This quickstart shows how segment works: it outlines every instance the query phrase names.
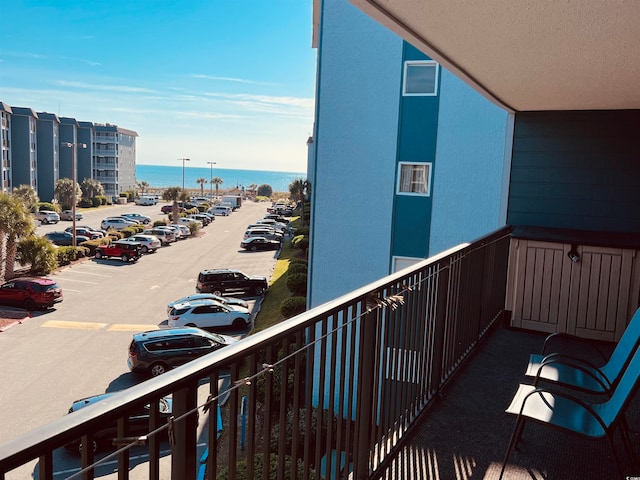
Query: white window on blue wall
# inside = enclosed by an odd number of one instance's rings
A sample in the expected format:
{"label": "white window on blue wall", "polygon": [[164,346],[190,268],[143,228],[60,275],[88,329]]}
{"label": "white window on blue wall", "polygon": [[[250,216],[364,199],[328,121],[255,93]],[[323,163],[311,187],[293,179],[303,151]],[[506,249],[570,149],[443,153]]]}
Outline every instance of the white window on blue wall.
{"label": "white window on blue wall", "polygon": [[438,64],[433,61],[405,61],[404,66],[403,91],[403,96],[433,96],[437,95]]}
{"label": "white window on blue wall", "polygon": [[399,167],[400,171],[398,177],[397,194],[412,195],[430,196],[431,163],[418,163],[400,162]]}

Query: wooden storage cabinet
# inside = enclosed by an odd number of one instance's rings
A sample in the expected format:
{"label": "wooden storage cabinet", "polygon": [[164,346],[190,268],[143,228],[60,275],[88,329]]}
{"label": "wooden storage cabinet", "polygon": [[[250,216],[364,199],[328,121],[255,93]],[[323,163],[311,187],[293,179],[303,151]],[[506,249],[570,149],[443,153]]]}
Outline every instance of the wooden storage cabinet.
{"label": "wooden storage cabinet", "polygon": [[[639,304],[640,286],[640,261],[637,249],[594,246],[516,238],[512,238],[510,246],[506,306],[511,313],[511,326],[550,333],[561,332],[595,340],[618,341]],[[568,255],[572,248],[579,256],[578,262],[573,262]]]}

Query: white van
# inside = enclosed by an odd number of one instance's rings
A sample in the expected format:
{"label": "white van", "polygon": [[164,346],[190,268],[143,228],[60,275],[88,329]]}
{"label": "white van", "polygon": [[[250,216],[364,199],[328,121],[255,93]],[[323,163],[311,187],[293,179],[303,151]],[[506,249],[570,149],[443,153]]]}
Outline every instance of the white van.
{"label": "white van", "polygon": [[211,213],[215,215],[219,215],[226,216],[230,215],[232,208],[227,206],[220,205],[216,205],[209,210],[209,213]]}
{"label": "white van", "polygon": [[155,196],[150,196],[142,195],[144,196],[139,196],[135,198],[135,204],[138,205],[147,206],[151,206],[156,205],[156,200]]}

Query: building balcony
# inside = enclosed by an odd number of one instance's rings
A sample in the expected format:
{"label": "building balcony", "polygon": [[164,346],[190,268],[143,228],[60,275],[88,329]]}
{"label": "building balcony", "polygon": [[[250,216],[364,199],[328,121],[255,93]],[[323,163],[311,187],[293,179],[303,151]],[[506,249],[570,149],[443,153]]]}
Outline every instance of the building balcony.
{"label": "building balcony", "polygon": [[[224,478],[497,479],[515,420],[504,412],[523,377],[529,354],[540,350],[545,334],[510,328],[510,314],[505,309],[509,296],[511,229],[494,232],[473,243],[459,246],[246,338],[233,345],[116,394],[107,402],[97,403],[0,446],[0,479],[32,477],[51,480],[64,445],[79,439],[84,446],[74,478],[96,478],[112,473],[102,453],[93,454],[92,432],[105,425],[117,424],[117,478],[128,479],[135,458],[131,449],[143,443],[149,454],[144,478],[157,479]],[[504,479],[554,478],[571,479],[612,478],[616,467],[604,442],[590,442],[533,426],[526,428],[520,450],[511,455]],[[151,404],[148,435],[133,437],[127,433],[129,411]],[[157,412],[161,397],[173,396],[173,416],[166,424]],[[627,418],[633,430],[637,430],[639,408],[633,400]],[[270,477],[260,469],[269,464]]]}

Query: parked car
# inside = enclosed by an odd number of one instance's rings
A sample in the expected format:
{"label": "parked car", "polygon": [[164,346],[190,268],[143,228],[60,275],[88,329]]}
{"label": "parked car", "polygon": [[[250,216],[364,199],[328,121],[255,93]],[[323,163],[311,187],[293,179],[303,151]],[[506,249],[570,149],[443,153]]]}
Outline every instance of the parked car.
{"label": "parked car", "polygon": [[174,231],[167,229],[164,227],[155,227],[148,229],[144,229],[143,234],[147,235],[151,235],[155,236],[161,241],[162,245],[168,245],[176,241],[177,237]]}
{"label": "parked car", "polygon": [[288,225],[277,221],[273,219],[265,219],[257,220],[256,224],[261,225],[268,225],[274,228],[275,230],[285,234],[287,233],[289,229]]}
{"label": "parked car", "polygon": [[[99,228],[95,228],[85,225],[76,225],[76,228],[80,228],[89,231],[102,233],[103,237],[107,235],[107,231],[103,229]],[[72,231],[68,229],[71,227],[67,227],[69,228],[65,230]]]}
{"label": "parked car", "polygon": [[155,377],[164,373],[170,369],[234,343],[237,342],[234,338],[204,331],[200,329],[191,327],[181,327],[148,331],[134,334],[128,349],[128,368],[135,373],[140,373]]}
{"label": "parked car", "polygon": [[38,211],[34,215],[35,219],[39,221],[43,224],[48,224],[52,223],[55,224],[60,221],[60,216],[57,212],[53,211],[45,210]]}
{"label": "parked car", "polygon": [[[130,436],[141,436],[150,432],[149,424],[150,412],[150,405],[146,405],[130,414],[127,423],[127,431]],[[117,421],[107,425],[101,425],[93,430],[93,451],[95,452],[103,447],[113,447],[113,440],[118,437],[117,432]],[[89,405],[107,400],[118,392],[111,392],[95,395],[74,401],[66,414],[71,414]],[[166,422],[172,415],[172,399],[169,397],[164,397],[159,400],[159,413],[161,422]],[[65,444],[65,449],[80,454],[82,450],[81,439]]]}
{"label": "parked car", "polygon": [[174,306],[179,303],[192,302],[202,300],[214,300],[226,305],[232,305],[242,307],[248,309],[249,305],[247,301],[238,298],[232,297],[224,297],[216,295],[209,293],[201,293],[197,294],[193,294],[168,303],[167,306],[167,315]]}
{"label": "parked car", "polygon": [[226,293],[244,292],[258,296],[265,292],[268,287],[267,279],[263,276],[249,276],[238,270],[230,269],[208,269],[200,272],[197,279],[196,290],[199,293],[212,293],[219,295]]}
{"label": "parked car", "polygon": [[141,224],[149,224],[151,221],[151,217],[144,215],[136,213],[125,213],[120,215],[121,216],[136,223]]}
{"label": "parked car", "polygon": [[[63,210],[60,214],[60,220],[71,221],[73,221],[73,210]],[[84,219],[83,218],[83,214],[80,212],[76,212],[75,217],[76,217],[76,221]]]}
{"label": "parked car", "polygon": [[141,246],[141,252],[144,254],[149,253],[153,253],[162,246],[161,241],[157,237],[153,235],[141,234],[136,234],[129,237],[125,238],[120,241],[124,242],[139,243]]}
{"label": "parked car", "polygon": [[[94,239],[103,238],[104,234],[100,231],[94,230],[90,230],[86,228],[80,227],[76,227],[76,236],[82,236],[87,237],[92,240]],[[73,227],[67,227],[64,232],[73,233]]]}
{"label": "parked car", "polygon": [[53,280],[45,277],[19,277],[6,282],[0,286],[0,304],[21,307],[27,310],[33,310],[37,308],[49,308],[63,300],[63,295],[61,287]]}
{"label": "parked car", "polygon": [[205,214],[191,214],[193,215],[189,215],[185,218],[190,218],[201,222],[203,227],[204,226],[208,226],[215,218]]}
{"label": "parked car", "polygon": [[174,327],[187,326],[203,328],[230,327],[237,329],[245,328],[251,324],[251,313],[244,307],[229,305],[225,305],[214,300],[199,300],[199,301],[179,303],[174,305],[171,309],[168,316],[168,323],[169,327]]}
{"label": "parked car", "polygon": [[[73,236],[71,232],[63,231],[56,231],[50,232],[44,234],[45,239],[46,238],[54,244],[60,246],[69,246],[73,244]],[[80,235],[76,235],[76,245],[78,245],[85,241],[91,240],[86,236]]]}
{"label": "parked car", "polygon": [[179,224],[185,225],[187,226],[191,224],[192,223],[196,223],[201,229],[203,226],[203,222],[195,218],[183,217],[181,217],[174,221],[174,223]]}
{"label": "parked car", "polygon": [[170,227],[175,227],[180,233],[180,238],[183,239],[188,237],[191,236],[191,231],[188,226],[180,224],[171,224]]}
{"label": "parked car", "polygon": [[240,247],[250,251],[265,250],[278,250],[281,246],[281,242],[277,240],[273,240],[262,237],[248,237],[250,238],[243,239],[240,245]]}
{"label": "parked car", "polygon": [[96,248],[95,254],[95,258],[99,259],[107,257],[117,257],[124,262],[135,262],[142,256],[142,245],[138,242],[129,242],[121,240],[117,240],[107,245],[101,245]]}
{"label": "parked car", "polygon": [[215,215],[225,216],[229,216],[232,211],[232,208],[227,206],[217,205],[209,209],[209,213],[211,213]]}
{"label": "parked car", "polygon": [[136,224],[137,222],[127,219],[123,217],[108,217],[101,222],[101,228],[105,230],[114,229],[119,231],[123,229],[132,225]]}
{"label": "parked car", "polygon": [[261,227],[253,227],[246,230],[244,234],[243,239],[247,239],[251,237],[263,237],[271,240],[275,240],[282,241],[283,237],[282,233],[276,231],[272,228],[267,226],[267,228]]}
{"label": "parked car", "polygon": [[[173,205],[170,203],[171,204],[166,204],[161,207],[161,212],[167,214],[172,213],[173,209]],[[183,206],[179,206],[178,209],[179,213],[182,213],[186,211],[186,210]]]}

